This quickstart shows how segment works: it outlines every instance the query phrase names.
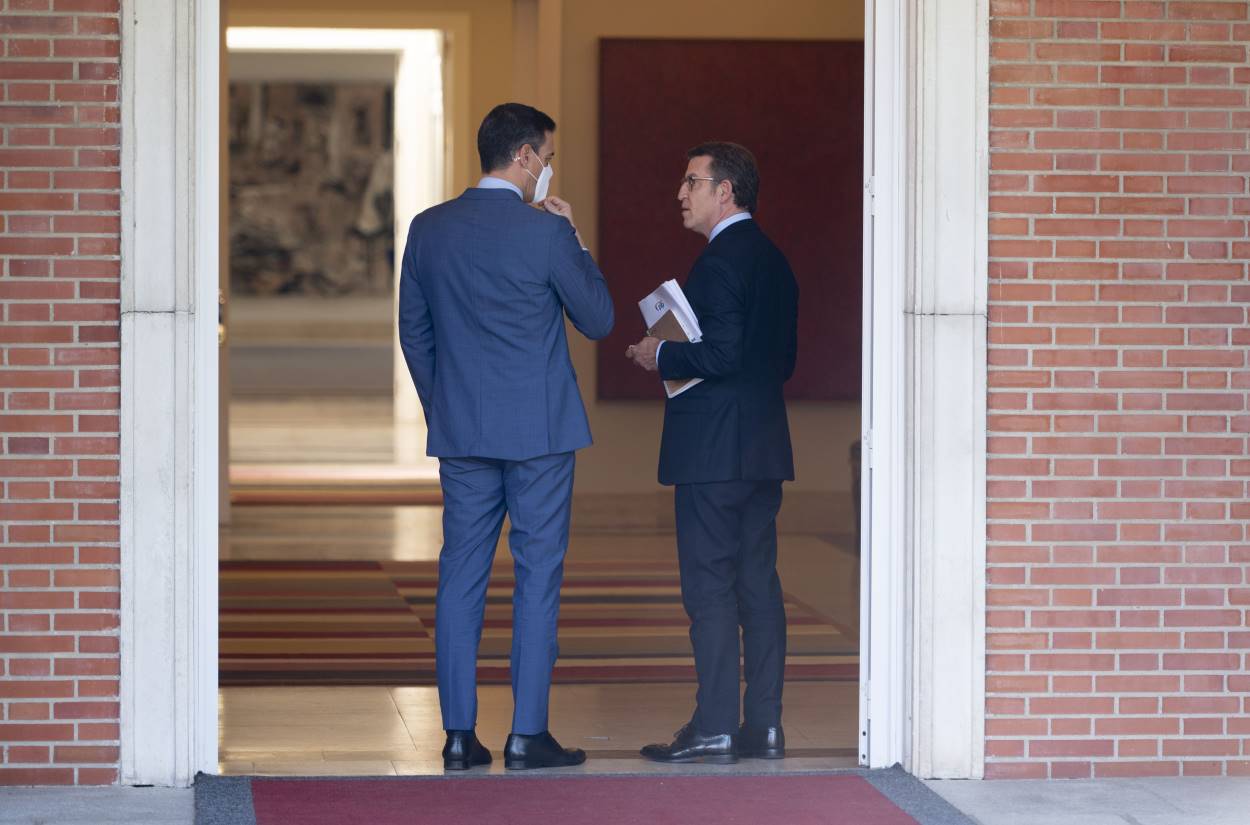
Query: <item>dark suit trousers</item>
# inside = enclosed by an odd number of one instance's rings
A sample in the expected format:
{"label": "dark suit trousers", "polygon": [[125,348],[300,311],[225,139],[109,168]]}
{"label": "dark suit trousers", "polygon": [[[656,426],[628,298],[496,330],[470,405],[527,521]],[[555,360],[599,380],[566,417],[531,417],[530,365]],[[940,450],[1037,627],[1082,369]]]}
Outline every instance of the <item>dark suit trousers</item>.
{"label": "dark suit trousers", "polygon": [[746,723],[755,727],[780,725],[786,642],[786,625],[780,580],[776,570],[777,548],[776,519],[782,498],[781,481],[731,481],[677,485],[675,495],[677,536],[683,603],[691,622],[690,632],[698,679],[696,708],[692,721],[697,731],[709,735],[737,732],[739,721],[739,626],[747,688],[741,705]]}

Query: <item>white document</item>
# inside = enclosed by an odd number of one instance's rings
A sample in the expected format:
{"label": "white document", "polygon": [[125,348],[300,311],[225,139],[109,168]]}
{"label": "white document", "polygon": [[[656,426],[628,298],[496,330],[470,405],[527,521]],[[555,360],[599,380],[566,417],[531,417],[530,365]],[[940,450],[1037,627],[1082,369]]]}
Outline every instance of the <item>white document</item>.
{"label": "white document", "polygon": [[697,342],[701,340],[701,331],[696,316],[679,284],[671,279],[662,284],[639,303],[646,324],[649,329],[655,326],[667,310],[672,310],[688,341]]}
{"label": "white document", "polygon": [[[690,342],[701,341],[701,330],[696,316],[679,284],[671,278],[638,303],[649,335],[666,340]],[[701,378],[663,381],[667,397],[671,398],[702,382]]]}

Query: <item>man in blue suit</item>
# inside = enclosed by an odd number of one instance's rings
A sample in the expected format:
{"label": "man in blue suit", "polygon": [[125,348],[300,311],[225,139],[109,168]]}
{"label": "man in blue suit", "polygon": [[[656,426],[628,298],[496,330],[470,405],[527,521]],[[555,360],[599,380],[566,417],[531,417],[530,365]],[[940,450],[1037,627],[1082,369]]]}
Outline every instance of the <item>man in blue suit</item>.
{"label": "man in blue suit", "polygon": [[491,762],[490,752],[476,738],[476,670],[487,586],[503,519],[510,517],[509,543],[515,566],[511,675],[514,703],[512,730],[504,749],[506,769],[570,766],[585,761],[583,750],[562,748],[548,731],[548,695],[557,649],[557,619],[564,558],[568,542],[575,451],[592,444],[588,422],[569,355],[564,323],[565,315],[582,335],[596,340],[610,333],[615,315],[606,283],[575,227],[570,205],[545,193],[552,174],[554,121],[540,110],[510,102],[493,108],[481,124],[477,138],[483,178],[458,198],[422,212],[411,222],[402,263],[398,321],[400,343],[429,424],[427,454],[439,457],[444,510],[436,610],[436,664],[442,717],[448,740],[443,752],[445,769],[461,770]]}
{"label": "man in blue suit", "polygon": [[[785,751],[781,717],[787,626],[778,574],[776,520],[782,500],[782,481],[795,478],[783,387],[794,371],[797,345],[797,284],[786,258],[752,219],[760,183],[754,156],[738,144],[713,142],[691,148],[677,195],[685,227],[708,237],[708,244],[694,265],[683,289],[699,321],[703,338],[697,343],[662,342],[649,337],[630,347],[626,356],[666,380],[700,378],[705,380],[666,402],[659,466],[659,482],[675,486],[676,528],[683,603],[689,616],[698,685],[694,714],[671,743],[645,746],[641,754],[652,761],[732,763],[740,757],[783,758]],[[743,723],[739,724],[739,627],[746,686],[741,703]]]}

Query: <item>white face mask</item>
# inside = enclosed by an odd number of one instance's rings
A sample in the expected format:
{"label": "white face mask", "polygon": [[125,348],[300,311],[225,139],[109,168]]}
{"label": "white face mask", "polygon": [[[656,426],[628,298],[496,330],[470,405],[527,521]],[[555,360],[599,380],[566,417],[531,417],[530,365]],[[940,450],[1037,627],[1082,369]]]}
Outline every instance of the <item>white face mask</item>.
{"label": "white face mask", "polygon": [[536,181],[536,185],[535,190],[530,202],[539,202],[543,200],[547,197],[550,182],[554,173],[550,164],[545,164],[537,178],[524,166],[522,167],[530,177]]}

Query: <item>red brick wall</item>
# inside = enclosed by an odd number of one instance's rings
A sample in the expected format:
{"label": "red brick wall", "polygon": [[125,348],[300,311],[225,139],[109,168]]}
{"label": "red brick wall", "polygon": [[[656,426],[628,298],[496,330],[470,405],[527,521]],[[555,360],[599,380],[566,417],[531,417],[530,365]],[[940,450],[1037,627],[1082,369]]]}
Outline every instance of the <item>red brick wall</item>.
{"label": "red brick wall", "polygon": [[1060,777],[1250,773],[1250,560],[1247,413],[1250,283],[1247,279],[1250,156],[1247,152],[1250,20],[1247,2],[1106,2],[1102,0],[992,0],[989,503],[987,776]]}
{"label": "red brick wall", "polygon": [[[992,156],[987,775],[994,777],[1250,772],[1250,553],[1247,451],[1250,330],[1248,108],[1250,19],[1247,0],[1197,3],[1094,0],[993,0]],[[114,782],[117,776],[118,440],[118,0],[0,0],[0,345],[0,784]]]}
{"label": "red brick wall", "polygon": [[0,348],[0,762],[0,784],[115,783],[118,755],[118,660],[119,152],[119,0],[0,0]]}

